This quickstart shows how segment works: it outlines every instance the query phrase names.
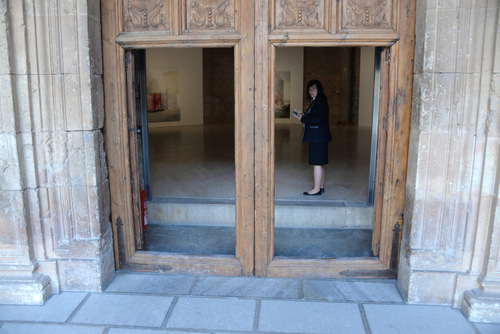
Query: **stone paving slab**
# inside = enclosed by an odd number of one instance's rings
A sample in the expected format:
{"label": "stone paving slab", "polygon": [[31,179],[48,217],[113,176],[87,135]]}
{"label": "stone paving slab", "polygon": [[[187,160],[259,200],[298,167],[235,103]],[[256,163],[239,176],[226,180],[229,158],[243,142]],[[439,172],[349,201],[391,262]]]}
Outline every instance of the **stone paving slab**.
{"label": "stone paving slab", "polygon": [[0,334],[67,334],[102,334],[106,328],[102,327],[80,326],[62,324],[21,324],[12,323],[6,324],[0,328]]}
{"label": "stone paving slab", "polygon": [[65,292],[65,293],[53,296],[42,306],[5,305],[0,305],[0,321],[29,321],[33,322],[37,321],[50,322],[65,322],[77,307],[88,295],[87,293],[79,293]]}
{"label": "stone paving slab", "polygon": [[344,301],[359,302],[384,302],[403,303],[403,299],[398,290],[395,282],[373,282],[351,281],[327,280],[304,280],[303,284],[304,298],[310,300]]}
{"label": "stone paving slab", "polygon": [[179,329],[183,328],[199,330],[216,330],[239,331],[253,331],[254,327],[256,304],[256,300],[238,299],[229,298],[225,299],[217,298],[179,297],[171,316],[167,322],[167,328],[172,329]]}
{"label": "stone paving slab", "polygon": [[244,277],[235,277],[230,280],[224,277],[201,277],[192,290],[192,295],[209,296],[222,296],[239,297],[262,298],[267,298],[271,299],[275,298],[284,299],[299,299],[301,294],[300,291],[300,280],[296,279],[280,279],[266,278]]}
{"label": "stone paving slab", "polygon": [[113,328],[109,330],[107,334],[185,334],[189,333],[206,334],[212,334],[209,332],[202,332],[198,331],[194,332],[188,331],[190,332],[182,331],[161,330],[147,329],[134,329],[126,328],[128,329],[118,328]]}
{"label": "stone paving slab", "polygon": [[414,305],[403,303],[394,280],[344,280],[282,279],[235,277],[206,277],[165,275],[146,273],[124,273],[119,274],[104,293],[66,292],[52,296],[43,306],[0,305],[0,334],[22,334],[26,333],[49,334],[151,334],[209,333],[216,334],[241,333],[359,333],[376,334],[407,333],[411,334],[456,333],[495,334],[500,333],[500,324],[469,323],[460,310],[445,306]]}
{"label": "stone paving slab", "polygon": [[146,327],[160,327],[164,321],[173,299],[172,297],[141,295],[115,294],[92,294],[90,297],[77,312],[70,323],[81,324],[114,325]]}
{"label": "stone paving slab", "polygon": [[365,333],[364,327],[358,304],[315,302],[293,301],[274,301],[264,300],[261,305],[258,330],[263,331],[293,333],[338,333],[336,334],[351,333],[356,334]]}
{"label": "stone paving slab", "polygon": [[195,279],[195,276],[176,276],[153,274],[131,273],[118,273],[106,290],[106,292],[120,292],[133,293],[154,294],[159,295],[163,294],[170,295],[188,295]]}
{"label": "stone paving slab", "polygon": [[468,322],[460,311],[449,307],[441,306],[409,305],[389,305],[367,304],[364,307],[372,334],[398,334],[402,333],[409,334],[440,334],[444,333],[465,334],[472,334],[476,333],[472,324]]}
{"label": "stone paving slab", "polygon": [[496,324],[478,323],[474,323],[475,326],[481,334],[496,334],[500,333],[500,324]]}

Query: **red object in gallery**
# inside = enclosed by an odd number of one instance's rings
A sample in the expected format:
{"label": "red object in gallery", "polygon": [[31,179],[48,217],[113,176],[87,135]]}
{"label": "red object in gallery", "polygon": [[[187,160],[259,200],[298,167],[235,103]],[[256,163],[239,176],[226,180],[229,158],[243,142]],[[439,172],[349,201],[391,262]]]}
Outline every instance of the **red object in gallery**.
{"label": "red object in gallery", "polygon": [[154,93],[154,102],[155,110],[159,110],[163,109],[162,104],[161,94],[159,93]]}
{"label": "red object in gallery", "polygon": [[154,94],[147,94],[147,110],[150,111],[154,111],[155,109],[155,103]]}
{"label": "red object in gallery", "polygon": [[140,192],[141,209],[142,227],[143,230],[147,230],[148,226],[147,225],[147,212],[146,195],[146,191],[141,189]]}

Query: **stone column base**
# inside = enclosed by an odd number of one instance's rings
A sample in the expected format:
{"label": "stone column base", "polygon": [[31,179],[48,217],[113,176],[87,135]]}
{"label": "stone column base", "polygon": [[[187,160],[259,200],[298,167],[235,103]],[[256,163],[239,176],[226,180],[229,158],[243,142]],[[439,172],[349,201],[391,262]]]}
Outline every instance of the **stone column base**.
{"label": "stone column base", "polygon": [[474,289],[474,290],[465,291],[461,309],[469,321],[476,322],[496,323],[500,323],[500,294],[494,293],[487,293],[482,289]]}
{"label": "stone column base", "polygon": [[52,290],[49,276],[43,275],[35,272],[32,276],[0,276],[0,304],[11,304],[34,305],[42,305],[52,294]]}

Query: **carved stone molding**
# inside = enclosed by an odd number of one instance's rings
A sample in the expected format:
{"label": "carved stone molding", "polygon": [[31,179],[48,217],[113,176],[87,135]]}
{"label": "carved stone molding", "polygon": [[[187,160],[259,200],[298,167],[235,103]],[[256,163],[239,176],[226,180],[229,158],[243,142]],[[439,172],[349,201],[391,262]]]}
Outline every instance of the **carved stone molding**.
{"label": "carved stone molding", "polygon": [[276,3],[276,22],[278,28],[323,28],[323,10],[324,6],[323,1],[317,0],[301,0],[297,1],[287,0],[281,0]]}
{"label": "carved stone molding", "polygon": [[392,28],[391,23],[392,19],[392,0],[344,0],[343,7],[343,28]]}
{"label": "carved stone molding", "polygon": [[125,7],[124,5],[125,17],[125,25],[124,29],[127,31],[146,30],[169,30],[168,14],[169,10],[168,1],[166,0],[147,1],[135,0],[128,0]]}
{"label": "carved stone molding", "polygon": [[204,1],[187,1],[187,18],[188,24],[187,28],[190,30],[209,29],[223,29],[234,28],[234,18],[235,14],[234,7],[234,2],[230,0],[208,0]]}

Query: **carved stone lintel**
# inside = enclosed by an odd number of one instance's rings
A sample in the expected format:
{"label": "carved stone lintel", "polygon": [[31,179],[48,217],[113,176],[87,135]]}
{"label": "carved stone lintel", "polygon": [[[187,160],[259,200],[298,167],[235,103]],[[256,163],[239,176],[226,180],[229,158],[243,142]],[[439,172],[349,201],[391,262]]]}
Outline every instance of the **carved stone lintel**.
{"label": "carved stone lintel", "polygon": [[193,1],[189,9],[190,13],[188,15],[190,18],[188,29],[207,29],[230,28],[234,26],[234,8],[231,0],[219,0],[215,2],[201,2]]}
{"label": "carved stone lintel", "polygon": [[168,18],[166,14],[168,11],[163,1],[158,0],[154,2],[142,2],[130,0],[128,6],[126,7],[125,22],[125,28],[127,31],[140,30],[168,30]]}

